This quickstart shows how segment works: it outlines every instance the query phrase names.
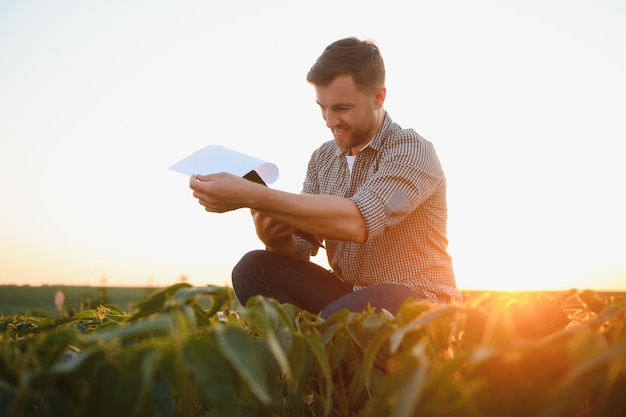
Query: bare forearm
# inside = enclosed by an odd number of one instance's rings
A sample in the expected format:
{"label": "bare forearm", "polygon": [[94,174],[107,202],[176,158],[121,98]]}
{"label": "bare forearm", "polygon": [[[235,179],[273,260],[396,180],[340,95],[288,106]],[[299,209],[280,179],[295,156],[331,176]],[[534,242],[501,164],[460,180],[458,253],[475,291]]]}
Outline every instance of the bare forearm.
{"label": "bare forearm", "polygon": [[359,210],[351,200],[342,197],[326,195],[316,195],[296,194],[270,189],[255,189],[249,196],[249,206],[276,220],[308,233],[330,239],[345,240],[360,243],[365,241],[367,237],[365,222]]}
{"label": "bare forearm", "polygon": [[194,195],[207,211],[220,213],[246,207],[259,212],[277,222],[295,228],[291,233],[298,230],[329,239],[349,241],[361,243],[367,239],[367,234],[365,221],[355,204],[350,200],[339,196],[298,194],[285,192],[269,188],[230,174],[221,173],[202,176],[190,176],[190,186],[194,191]]}

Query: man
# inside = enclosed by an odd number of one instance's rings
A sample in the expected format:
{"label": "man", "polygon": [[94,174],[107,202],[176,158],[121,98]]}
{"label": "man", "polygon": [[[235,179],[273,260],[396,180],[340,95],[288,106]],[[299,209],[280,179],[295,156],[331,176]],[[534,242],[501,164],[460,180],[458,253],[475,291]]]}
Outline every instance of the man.
{"label": "man", "polygon": [[[403,129],[392,121],[383,106],[386,95],[384,62],[375,42],[346,37],[329,45],[310,70],[307,79],[315,88],[317,103],[335,140],[324,143],[311,155],[302,194],[281,192],[226,173],[191,177],[190,184],[194,195],[208,212],[222,212],[247,207],[251,209],[257,235],[267,248],[246,254],[233,269],[232,278],[235,292],[242,305],[254,295],[265,295],[327,317],[340,310],[363,311],[370,307],[395,313],[406,299],[426,299],[442,303],[461,301],[461,295],[456,286],[450,257],[447,252],[446,224],[447,220],[446,180],[433,146],[411,129]],[[300,237],[301,231],[324,240],[331,272],[309,261],[309,257],[316,254],[320,245]]]}

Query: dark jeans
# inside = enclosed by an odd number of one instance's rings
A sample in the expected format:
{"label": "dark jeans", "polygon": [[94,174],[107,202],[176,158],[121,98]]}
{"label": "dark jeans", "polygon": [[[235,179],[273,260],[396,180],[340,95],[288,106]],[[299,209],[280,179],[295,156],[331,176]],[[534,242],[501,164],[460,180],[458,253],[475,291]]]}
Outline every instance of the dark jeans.
{"label": "dark jeans", "polygon": [[275,299],[282,303],[290,303],[315,314],[321,313],[322,317],[327,318],[336,312],[345,309],[355,312],[367,311],[368,305],[379,311],[384,308],[395,315],[401,304],[409,298],[424,299],[419,294],[403,285],[397,284],[376,284],[353,292],[352,284],[345,284],[333,273],[314,263],[283,256],[264,250],[258,250],[247,253],[234,268],[232,274],[233,288],[238,299],[243,306],[252,296],[261,295]]}

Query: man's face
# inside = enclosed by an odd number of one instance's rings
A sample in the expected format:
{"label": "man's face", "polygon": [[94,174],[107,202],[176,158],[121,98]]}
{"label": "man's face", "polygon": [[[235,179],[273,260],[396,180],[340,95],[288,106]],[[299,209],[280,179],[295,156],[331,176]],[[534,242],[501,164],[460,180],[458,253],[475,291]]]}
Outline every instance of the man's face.
{"label": "man's face", "polygon": [[351,154],[355,154],[367,144],[373,137],[378,129],[385,92],[384,87],[379,88],[376,92],[366,93],[357,88],[351,75],[338,75],[328,86],[315,86],[317,102],[320,107],[322,114],[327,126],[333,133],[336,145],[343,150],[349,149]]}

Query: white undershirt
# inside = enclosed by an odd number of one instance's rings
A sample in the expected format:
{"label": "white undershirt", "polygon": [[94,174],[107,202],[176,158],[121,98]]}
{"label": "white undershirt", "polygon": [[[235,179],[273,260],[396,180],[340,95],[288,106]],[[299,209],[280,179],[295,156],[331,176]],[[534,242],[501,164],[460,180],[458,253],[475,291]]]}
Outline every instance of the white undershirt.
{"label": "white undershirt", "polygon": [[[351,174],[354,163],[358,154],[358,153],[355,155],[350,155],[346,153],[346,155],[345,155],[348,165],[350,174]],[[364,146],[364,147],[359,150],[359,152],[368,147],[371,140]]]}
{"label": "white undershirt", "polygon": [[345,156],[346,158],[350,173],[351,174],[354,163],[357,156],[358,155],[348,155],[346,154]]}

